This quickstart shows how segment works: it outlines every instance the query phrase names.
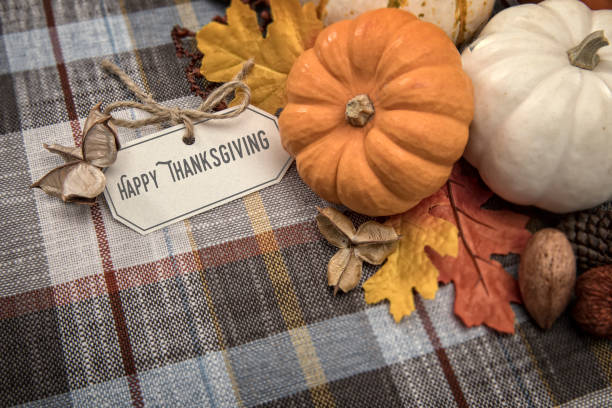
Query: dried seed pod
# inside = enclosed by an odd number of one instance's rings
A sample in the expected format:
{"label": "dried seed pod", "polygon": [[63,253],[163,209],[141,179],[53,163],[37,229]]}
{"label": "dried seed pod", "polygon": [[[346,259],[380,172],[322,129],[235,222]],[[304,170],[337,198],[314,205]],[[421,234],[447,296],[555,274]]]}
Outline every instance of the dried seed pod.
{"label": "dried seed pod", "polygon": [[339,289],[346,293],[356,287],[361,278],[363,261],[356,256],[353,248],[341,248],[330,260],[328,266],[328,286],[334,286],[334,294],[336,294]]}
{"label": "dried seed pod", "polygon": [[334,286],[334,295],[339,289],[345,292],[351,291],[359,283],[362,273],[362,265],[364,261],[369,263],[378,265],[382,263],[390,253],[396,250],[398,243],[399,237],[394,228],[374,221],[368,221],[364,223],[356,230],[349,218],[334,208],[329,207],[320,209],[316,219],[319,230],[328,242],[339,249],[328,263],[328,286]]}
{"label": "dried seed pod", "polygon": [[55,144],[50,145],[42,144],[46,149],[53,153],[61,155],[67,163],[52,170],[31,185],[31,188],[39,188],[48,194],[60,198],[66,202],[93,205],[97,196],[104,190],[106,181],[104,173],[100,169],[111,165],[116,160],[119,144],[114,126],[109,122],[111,116],[100,111],[101,102],[91,109],[85,122],[83,132],[84,136],[82,147],[72,147]]}
{"label": "dried seed pod", "polygon": [[116,132],[113,125],[108,121],[112,118],[109,114],[105,114],[100,111],[101,102],[92,108],[85,122],[83,130],[84,136],[82,146],[82,159],[98,167],[107,167],[114,163],[116,158],[119,145]]}
{"label": "dried seed pod", "polygon": [[572,311],[572,315],[574,319],[582,329],[591,334],[604,337],[612,338],[612,265],[603,266],[591,269],[580,276],[577,281],[575,290],[576,296],[576,302]]}
{"label": "dried seed pod", "polygon": [[339,248],[347,248],[350,244],[356,230],[351,221],[343,214],[337,210],[331,207],[320,209],[316,217],[317,225],[322,235],[333,245]]}
{"label": "dried seed pod", "polygon": [[43,144],[44,148],[51,152],[59,155],[63,158],[65,162],[70,162],[79,160],[83,160],[82,153],[82,148],[73,146],[64,146],[57,144],[50,144],[52,145]]}
{"label": "dried seed pod", "polygon": [[519,272],[519,284],[524,304],[532,318],[536,321],[541,328],[548,329],[565,309],[570,300],[576,277],[575,271],[576,265],[575,258],[570,243],[561,231],[554,229],[546,228],[535,233],[527,244],[521,256]]}
{"label": "dried seed pod", "polygon": [[374,221],[367,221],[359,227],[352,241],[355,246],[355,255],[362,260],[373,265],[378,265],[382,264],[389,254],[395,251],[399,243],[397,233],[393,227],[384,225]]}
{"label": "dried seed pod", "polygon": [[612,264],[612,210],[599,209],[587,210],[567,215],[559,224],[558,228],[565,233],[573,248],[576,258],[578,271],[582,272],[592,268],[608,264]]}
{"label": "dried seed pod", "polygon": [[60,198],[66,202],[71,202],[94,205],[96,197],[104,190],[106,180],[103,172],[96,167],[81,161],[77,161],[65,164],[52,170],[31,186],[42,189],[47,194]]}

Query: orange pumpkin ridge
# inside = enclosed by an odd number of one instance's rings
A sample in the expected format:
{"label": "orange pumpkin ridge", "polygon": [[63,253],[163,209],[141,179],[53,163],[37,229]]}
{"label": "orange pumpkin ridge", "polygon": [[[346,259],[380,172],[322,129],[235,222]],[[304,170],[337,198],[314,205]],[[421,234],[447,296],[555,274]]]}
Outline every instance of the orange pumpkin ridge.
{"label": "orange pumpkin ridge", "polygon": [[357,18],[330,25],[319,34],[313,48],[304,52],[293,65],[288,77],[286,88],[288,103],[279,118],[282,144],[296,159],[298,174],[323,199],[344,205],[357,212],[372,216],[382,216],[405,212],[439,189],[448,179],[453,164],[462,154],[467,142],[469,125],[473,116],[473,96],[471,82],[462,69],[460,56],[455,46],[443,31],[432,24],[420,21],[409,12],[390,8],[367,12]]}

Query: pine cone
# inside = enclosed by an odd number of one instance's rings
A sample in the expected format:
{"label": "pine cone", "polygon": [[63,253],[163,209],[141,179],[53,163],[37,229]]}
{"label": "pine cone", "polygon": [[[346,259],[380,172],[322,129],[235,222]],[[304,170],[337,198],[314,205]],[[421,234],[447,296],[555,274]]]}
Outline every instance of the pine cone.
{"label": "pine cone", "polygon": [[595,267],[612,264],[612,210],[595,209],[570,214],[563,219],[557,228],[561,230],[567,235],[576,256],[578,272],[581,272]]}

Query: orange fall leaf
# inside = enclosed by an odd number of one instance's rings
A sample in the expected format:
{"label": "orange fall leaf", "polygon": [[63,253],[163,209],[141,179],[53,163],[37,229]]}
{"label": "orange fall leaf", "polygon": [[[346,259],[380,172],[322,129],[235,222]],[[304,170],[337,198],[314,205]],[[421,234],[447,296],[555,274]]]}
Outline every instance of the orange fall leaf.
{"label": "orange fall leaf", "polygon": [[494,194],[479,184],[479,179],[467,165],[461,162],[455,165],[449,181],[444,188],[448,203],[431,209],[432,215],[445,219],[457,226],[459,233],[459,251],[457,257],[442,256],[428,248],[428,255],[439,271],[439,281],[443,283],[454,282],[456,294],[454,309],[456,315],[469,327],[484,324],[500,332],[514,333],[514,314],[509,302],[522,303],[517,281],[495,260],[491,259],[491,255],[498,254],[521,253],[531,235],[525,228],[529,217],[509,211],[497,211],[480,208]]}

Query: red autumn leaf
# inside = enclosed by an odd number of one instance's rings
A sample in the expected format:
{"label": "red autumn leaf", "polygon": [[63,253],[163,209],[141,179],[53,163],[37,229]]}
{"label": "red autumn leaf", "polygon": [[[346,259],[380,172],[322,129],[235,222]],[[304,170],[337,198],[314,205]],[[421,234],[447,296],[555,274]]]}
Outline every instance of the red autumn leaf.
{"label": "red autumn leaf", "polygon": [[428,248],[428,255],[439,271],[439,282],[446,283],[453,281],[456,293],[454,311],[467,327],[484,324],[500,332],[514,333],[514,314],[509,302],[522,303],[517,281],[505,271],[501,264],[490,257],[495,254],[521,253],[531,235],[525,228],[529,217],[509,211],[497,211],[480,208],[494,193],[482,187],[477,176],[472,174],[467,164],[460,162],[455,165],[449,181],[444,187],[450,205],[439,205],[431,210],[431,214],[451,222],[457,226],[459,233],[459,253],[457,257],[441,256]]}

